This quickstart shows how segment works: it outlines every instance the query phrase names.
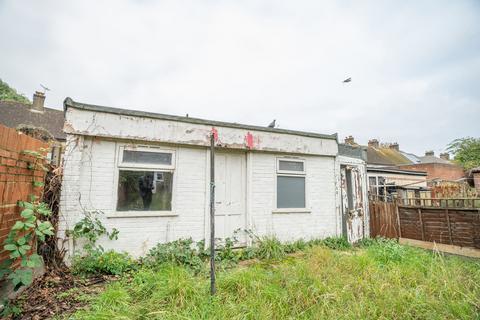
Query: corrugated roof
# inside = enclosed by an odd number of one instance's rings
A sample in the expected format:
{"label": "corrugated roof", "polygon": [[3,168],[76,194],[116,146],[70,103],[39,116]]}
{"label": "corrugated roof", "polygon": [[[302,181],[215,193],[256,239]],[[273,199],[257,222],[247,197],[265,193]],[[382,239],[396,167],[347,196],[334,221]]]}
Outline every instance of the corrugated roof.
{"label": "corrugated roof", "polygon": [[389,148],[377,148],[369,146],[367,149],[367,164],[390,166],[394,166],[401,165],[412,164],[414,163],[410,160],[399,151]]}
{"label": "corrugated roof", "polygon": [[24,126],[33,127],[43,129],[52,135],[57,140],[66,140],[66,135],[63,131],[64,119],[64,114],[62,110],[48,108],[44,108],[44,113],[34,112],[31,111],[31,105],[16,102],[4,101],[0,101],[0,123],[8,127],[17,128]]}
{"label": "corrugated roof", "polygon": [[199,124],[223,127],[227,127],[251,130],[297,135],[317,138],[337,140],[337,134],[324,134],[292,130],[273,128],[226,122],[196,118],[154,113],[136,110],[116,108],[89,104],[74,101],[69,97],[67,97],[64,102],[64,109],[71,107],[82,110],[94,111],[99,112],[115,114],[150,118]]}

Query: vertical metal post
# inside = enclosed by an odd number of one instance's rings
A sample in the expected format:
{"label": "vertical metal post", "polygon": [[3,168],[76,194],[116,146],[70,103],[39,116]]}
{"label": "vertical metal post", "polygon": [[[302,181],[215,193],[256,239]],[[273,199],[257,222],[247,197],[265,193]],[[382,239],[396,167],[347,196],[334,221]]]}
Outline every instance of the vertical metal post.
{"label": "vertical metal post", "polygon": [[216,291],[215,276],[215,138],[213,132],[212,132],[210,140],[211,145],[210,146],[210,281],[210,291],[211,295],[215,295]]}

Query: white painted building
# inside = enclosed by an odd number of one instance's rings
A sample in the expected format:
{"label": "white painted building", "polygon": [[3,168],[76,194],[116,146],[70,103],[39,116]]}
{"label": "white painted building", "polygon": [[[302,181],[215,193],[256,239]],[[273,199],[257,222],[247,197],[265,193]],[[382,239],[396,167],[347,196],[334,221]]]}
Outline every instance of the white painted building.
{"label": "white painted building", "polygon": [[[209,222],[210,136],[212,132],[218,134],[215,163],[216,235],[221,238],[232,236],[235,230],[250,230],[259,235],[274,235],[284,241],[342,235],[339,178],[340,164],[337,160],[338,149],[337,136],[244,125],[97,106],[79,103],[67,98],[65,102],[65,130],[67,137],[61,205],[60,237],[66,238],[65,232],[83,217],[83,212],[94,210],[104,212],[100,217],[107,229],[116,228],[120,231],[118,240],[101,239],[100,243],[103,247],[128,252],[136,256],[144,255],[156,243],[191,237],[196,241],[208,238]],[[242,232],[237,236],[242,244],[248,244],[248,239]],[[66,241],[70,253],[74,250],[72,241]]]}

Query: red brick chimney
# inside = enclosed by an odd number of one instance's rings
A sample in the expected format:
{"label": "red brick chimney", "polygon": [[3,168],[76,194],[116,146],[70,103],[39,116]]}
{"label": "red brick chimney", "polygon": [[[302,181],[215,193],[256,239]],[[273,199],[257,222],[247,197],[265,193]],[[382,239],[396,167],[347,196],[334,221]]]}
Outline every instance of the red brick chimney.
{"label": "red brick chimney", "polygon": [[370,147],[379,148],[379,141],[376,139],[372,139],[368,141],[368,146]]}
{"label": "red brick chimney", "polygon": [[449,161],[450,160],[450,156],[448,152],[444,152],[446,153],[440,153],[440,157],[441,159]]}
{"label": "red brick chimney", "polygon": [[351,135],[347,137],[344,140],[345,144],[351,145],[355,145],[354,137]]}
{"label": "red brick chimney", "polygon": [[45,94],[41,92],[37,91],[36,91],[33,96],[31,111],[44,113],[44,108]]}
{"label": "red brick chimney", "polygon": [[399,145],[396,141],[395,143],[391,143],[389,146],[389,148],[394,150],[399,151]]}

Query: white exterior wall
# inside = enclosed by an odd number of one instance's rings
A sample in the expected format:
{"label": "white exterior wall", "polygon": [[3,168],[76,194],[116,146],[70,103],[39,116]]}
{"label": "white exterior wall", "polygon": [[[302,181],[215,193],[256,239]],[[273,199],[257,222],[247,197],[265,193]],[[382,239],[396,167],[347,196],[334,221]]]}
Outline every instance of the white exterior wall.
{"label": "white exterior wall", "polygon": [[276,210],[276,157],[288,157],[288,155],[276,154],[253,153],[251,186],[252,184],[251,229],[256,233],[262,235],[276,235],[280,240],[287,241],[303,238],[303,239],[320,238],[339,234],[338,224],[335,207],[335,189],[334,168],[335,162],[333,157],[310,156],[298,157],[305,160],[306,176],[306,210],[298,212],[280,212]]}
{"label": "white exterior wall", "polygon": [[[105,248],[128,252],[135,256],[145,255],[149,248],[160,242],[166,242],[181,238],[191,237],[196,241],[203,239],[208,235],[209,215],[208,201],[209,193],[209,152],[207,148],[162,145],[175,150],[175,165],[172,200],[172,212],[169,216],[133,217],[115,217],[118,168],[116,167],[118,148],[127,143],[120,140],[108,140],[100,138],[69,135],[65,158],[64,181],[61,205],[60,237],[65,238],[64,231],[73,228],[74,223],[83,218],[83,210],[99,210],[105,214],[99,216],[108,230],[115,228],[119,230],[119,240],[110,241],[105,237],[97,242]],[[257,152],[247,152],[247,204],[246,227],[258,235],[274,235],[284,241],[299,239],[320,238],[328,236],[339,235],[341,231],[336,210],[335,158],[328,156],[296,156],[305,160],[306,176],[306,204],[307,208],[304,212],[276,213],[276,165],[277,157],[290,156],[285,154]],[[71,239],[68,243],[70,255],[74,249]]]}

